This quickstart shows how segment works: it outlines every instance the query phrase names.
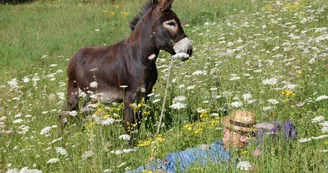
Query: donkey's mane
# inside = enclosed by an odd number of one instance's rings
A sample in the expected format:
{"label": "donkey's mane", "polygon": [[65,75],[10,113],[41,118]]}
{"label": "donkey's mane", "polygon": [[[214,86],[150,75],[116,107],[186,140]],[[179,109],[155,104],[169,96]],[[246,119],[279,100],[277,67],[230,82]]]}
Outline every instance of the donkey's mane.
{"label": "donkey's mane", "polygon": [[149,10],[155,6],[159,3],[158,0],[147,0],[149,1],[145,3],[142,7],[140,12],[134,17],[130,23],[130,27],[132,31],[136,28],[135,27],[139,21],[148,11]]}

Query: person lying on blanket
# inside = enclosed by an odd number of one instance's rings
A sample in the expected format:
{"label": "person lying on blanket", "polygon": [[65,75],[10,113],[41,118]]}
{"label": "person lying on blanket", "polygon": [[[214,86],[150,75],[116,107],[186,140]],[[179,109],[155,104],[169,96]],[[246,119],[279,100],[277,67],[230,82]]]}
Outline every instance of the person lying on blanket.
{"label": "person lying on blanket", "polygon": [[[176,152],[168,154],[164,160],[159,160],[140,167],[134,170],[125,173],[140,173],[149,171],[153,171],[159,173],[171,173],[182,172],[190,166],[197,163],[201,163],[202,166],[205,166],[208,161],[219,164],[223,161],[228,161],[231,157],[228,149],[237,148],[242,148],[247,145],[247,144],[251,138],[255,137],[260,127],[263,135],[263,129],[266,131],[270,131],[276,127],[274,123],[266,123],[256,124],[256,115],[252,112],[241,110],[236,110],[226,117],[222,119],[222,123],[224,126],[224,131],[223,138],[219,141],[214,142],[210,145],[202,145],[196,148],[190,148],[183,151]],[[260,151],[256,151],[258,156]],[[294,126],[291,123],[290,127]]]}

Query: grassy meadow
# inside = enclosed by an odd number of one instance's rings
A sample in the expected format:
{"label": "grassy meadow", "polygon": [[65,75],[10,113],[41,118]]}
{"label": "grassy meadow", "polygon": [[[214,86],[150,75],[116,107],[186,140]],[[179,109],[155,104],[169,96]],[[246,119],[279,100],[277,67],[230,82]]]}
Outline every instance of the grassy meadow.
{"label": "grassy meadow", "polygon": [[[157,158],[162,159],[169,153],[221,140],[223,129],[219,119],[237,109],[245,109],[257,113],[259,122],[282,121],[292,120],[298,131],[298,139],[286,140],[281,133],[274,137],[267,135],[259,146],[252,141],[246,148],[231,151],[234,160],[239,157],[256,168],[253,172],[328,172],[328,1],[314,0],[174,0],[173,9],[181,19],[186,19],[185,32],[193,40],[194,51],[193,56],[186,62],[175,61],[171,73],[166,105],[165,118],[161,133],[157,136],[156,131],[164,95],[170,60],[170,54],[162,52],[157,60],[159,78],[148,102],[133,106],[136,111],[143,111],[145,116],[140,131],[132,136],[136,145],[129,145],[122,122],[122,104],[114,104],[107,106],[95,103],[93,113],[88,116],[72,114],[62,137],[57,137],[57,121],[58,113],[65,101],[66,83],[66,69],[69,59],[79,48],[89,45],[109,45],[128,37],[130,32],[129,23],[145,0],[116,0],[115,3],[98,0],[82,1],[42,0],[31,3],[16,5],[0,4],[0,168],[0,172],[74,172],[78,173],[101,172],[123,172],[147,163]],[[205,168],[198,164],[192,166],[185,172],[243,172],[235,161],[209,165]],[[256,148],[262,149],[262,155],[256,158],[251,155]]]}

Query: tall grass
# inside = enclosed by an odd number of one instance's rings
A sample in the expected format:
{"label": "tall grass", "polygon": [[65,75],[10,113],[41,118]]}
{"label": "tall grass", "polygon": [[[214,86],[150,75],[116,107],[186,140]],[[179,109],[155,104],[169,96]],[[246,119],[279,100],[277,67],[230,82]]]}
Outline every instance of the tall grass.
{"label": "tall grass", "polygon": [[[189,168],[187,172],[238,172],[236,157],[248,161],[256,168],[255,172],[327,172],[328,162],[325,152],[328,148],[328,138],[310,138],[327,134],[327,129],[312,118],[328,121],[327,106],[328,38],[328,17],[328,5],[326,1],[310,1],[302,0],[298,2],[285,0],[280,1],[208,0],[199,1],[183,0],[174,2],[173,9],[181,19],[186,19],[185,33],[194,41],[194,56],[186,62],[174,62],[170,84],[164,124],[162,135],[154,135],[163,97],[169,61],[168,53],[162,53],[157,61],[160,78],[155,86],[154,93],[146,104],[139,105],[146,116],[138,133],[133,135],[136,146],[131,146],[123,139],[124,129],[121,123],[122,106],[119,104],[108,107],[98,104],[93,114],[85,117],[81,114],[70,119],[62,139],[57,137],[56,128],[58,112],[64,102],[63,97],[66,90],[66,68],[68,60],[75,51],[86,45],[108,45],[126,38],[130,32],[128,24],[143,2],[122,0],[117,2],[69,1],[37,1],[29,4],[0,6],[0,59],[0,172],[26,167],[47,172],[124,172],[149,162],[155,158],[164,158],[168,153],[220,140],[222,129],[220,118],[235,109],[246,109],[257,113],[259,122],[278,120],[282,121],[291,120],[297,127],[299,134],[298,140],[286,140],[282,134],[275,137],[267,136],[260,145],[252,144],[241,150],[232,151],[233,159],[229,162],[218,165],[212,164],[204,168],[197,164]],[[257,159],[250,154],[257,148],[262,149],[262,155]],[[177,102],[185,104],[185,108],[174,109],[170,106]],[[107,125],[99,124],[110,118],[116,119],[114,123]],[[53,163],[46,163],[53,158],[60,160]]]}

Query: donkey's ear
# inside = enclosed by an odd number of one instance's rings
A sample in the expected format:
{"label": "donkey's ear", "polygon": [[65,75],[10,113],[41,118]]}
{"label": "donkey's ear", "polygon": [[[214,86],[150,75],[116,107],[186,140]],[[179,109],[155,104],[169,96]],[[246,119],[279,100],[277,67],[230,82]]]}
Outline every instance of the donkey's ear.
{"label": "donkey's ear", "polygon": [[158,6],[158,9],[161,11],[163,11],[171,8],[171,4],[172,4],[174,0],[161,0]]}

